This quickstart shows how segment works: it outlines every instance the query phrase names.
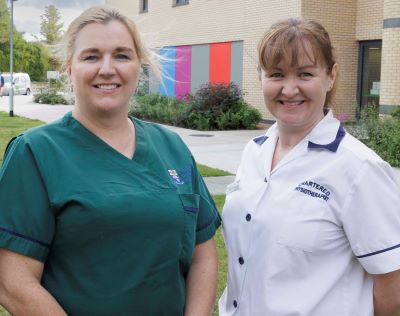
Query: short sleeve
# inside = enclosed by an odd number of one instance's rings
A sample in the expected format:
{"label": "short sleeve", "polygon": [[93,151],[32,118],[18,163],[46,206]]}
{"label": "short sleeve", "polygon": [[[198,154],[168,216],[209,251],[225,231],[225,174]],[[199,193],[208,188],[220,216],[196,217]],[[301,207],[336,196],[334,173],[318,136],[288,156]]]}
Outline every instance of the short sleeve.
{"label": "short sleeve", "polygon": [[212,197],[207,188],[202,177],[201,176],[198,171],[194,160],[192,156],[194,173],[193,174],[193,187],[194,193],[198,194],[200,198],[199,203],[199,212],[197,220],[196,231],[196,244],[202,243],[210,239],[214,236],[217,229],[221,224],[221,219]]}
{"label": "short sleeve", "polygon": [[346,200],[344,222],[343,226],[354,253],[357,258],[366,271],[372,274],[381,274],[400,269],[400,188],[390,167],[385,161],[365,161],[361,167],[354,181],[353,185],[349,188],[348,197]]}
{"label": "short sleeve", "polygon": [[6,150],[3,163],[0,172],[0,247],[28,256],[43,262],[45,261],[49,251],[54,232],[55,220],[50,205],[47,193],[41,174],[34,157],[31,147],[22,134],[10,142]]}

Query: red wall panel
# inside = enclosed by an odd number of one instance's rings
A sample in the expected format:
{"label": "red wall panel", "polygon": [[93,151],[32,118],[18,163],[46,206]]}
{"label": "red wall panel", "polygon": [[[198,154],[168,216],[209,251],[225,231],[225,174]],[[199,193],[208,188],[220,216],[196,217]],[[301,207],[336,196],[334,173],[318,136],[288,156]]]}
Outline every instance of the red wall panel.
{"label": "red wall panel", "polygon": [[210,76],[209,81],[212,83],[230,83],[230,75],[231,53],[231,42],[227,42],[225,43],[218,43],[210,44]]}

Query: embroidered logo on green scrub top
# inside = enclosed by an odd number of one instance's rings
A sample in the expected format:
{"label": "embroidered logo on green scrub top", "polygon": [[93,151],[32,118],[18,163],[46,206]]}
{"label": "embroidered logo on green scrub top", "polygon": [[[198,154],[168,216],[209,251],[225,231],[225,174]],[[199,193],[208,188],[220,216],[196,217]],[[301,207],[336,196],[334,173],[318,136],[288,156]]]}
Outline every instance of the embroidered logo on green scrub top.
{"label": "embroidered logo on green scrub top", "polygon": [[171,177],[176,184],[181,185],[185,183],[179,176],[176,170],[170,169],[172,170],[168,170],[168,172]]}

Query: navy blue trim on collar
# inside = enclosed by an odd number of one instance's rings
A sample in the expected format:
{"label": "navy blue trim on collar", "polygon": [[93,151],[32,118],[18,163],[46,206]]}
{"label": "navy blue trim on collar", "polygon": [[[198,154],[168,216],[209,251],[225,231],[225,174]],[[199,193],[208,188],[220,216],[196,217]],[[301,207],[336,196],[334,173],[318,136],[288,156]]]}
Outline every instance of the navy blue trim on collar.
{"label": "navy blue trim on collar", "polygon": [[51,245],[42,241],[35,239],[30,237],[13,231],[5,228],[0,227],[0,231],[6,232],[7,233],[21,238],[35,243],[45,247],[50,248]]}
{"label": "navy blue trim on collar", "polygon": [[346,133],[343,127],[341,126],[340,126],[337,133],[335,140],[333,142],[326,144],[317,144],[309,141],[308,146],[308,148],[314,149],[316,148],[320,148],[329,150],[332,152],[336,152],[339,146],[339,145]]}
{"label": "navy blue trim on collar", "polygon": [[362,258],[367,257],[378,254],[388,251],[395,249],[400,247],[400,243],[399,245],[396,245],[385,249],[370,253],[364,255],[356,256],[358,258]]}
{"label": "navy blue trim on collar", "polygon": [[261,145],[268,139],[268,137],[264,135],[260,136],[259,136],[253,139],[253,140],[256,144]]}

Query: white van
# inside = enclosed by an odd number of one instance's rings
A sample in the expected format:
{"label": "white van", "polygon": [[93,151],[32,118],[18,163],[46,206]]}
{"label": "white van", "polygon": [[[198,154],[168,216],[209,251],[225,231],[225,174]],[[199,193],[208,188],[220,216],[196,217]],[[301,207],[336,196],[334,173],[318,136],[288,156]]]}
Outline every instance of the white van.
{"label": "white van", "polygon": [[[13,73],[14,89],[14,95],[24,94],[25,95],[30,95],[31,91],[31,81],[28,73]],[[4,96],[8,96],[10,91],[10,74],[8,73],[2,73],[2,75],[4,79],[4,86],[2,90],[2,95]]]}

